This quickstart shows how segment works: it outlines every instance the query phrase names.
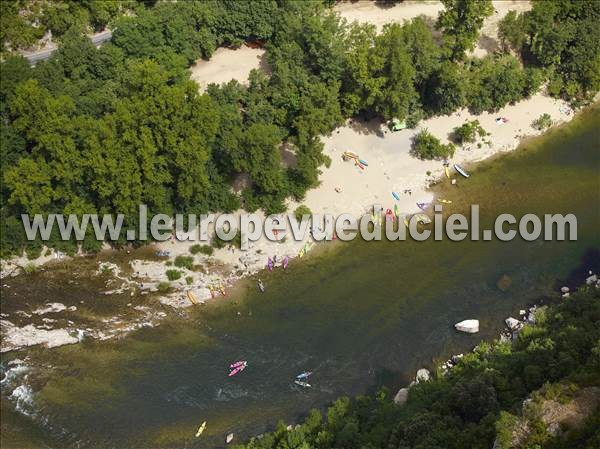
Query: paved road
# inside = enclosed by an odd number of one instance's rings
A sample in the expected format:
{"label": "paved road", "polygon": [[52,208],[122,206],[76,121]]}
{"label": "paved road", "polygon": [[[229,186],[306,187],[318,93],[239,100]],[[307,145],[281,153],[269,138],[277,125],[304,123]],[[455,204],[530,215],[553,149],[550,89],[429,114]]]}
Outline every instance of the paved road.
{"label": "paved road", "polygon": [[[48,50],[43,50],[23,56],[29,61],[31,65],[35,65],[37,62],[48,59],[51,55],[57,49],[46,49]],[[112,38],[112,30],[107,30],[102,32],[95,34],[91,36],[92,43],[96,46],[98,46]]]}

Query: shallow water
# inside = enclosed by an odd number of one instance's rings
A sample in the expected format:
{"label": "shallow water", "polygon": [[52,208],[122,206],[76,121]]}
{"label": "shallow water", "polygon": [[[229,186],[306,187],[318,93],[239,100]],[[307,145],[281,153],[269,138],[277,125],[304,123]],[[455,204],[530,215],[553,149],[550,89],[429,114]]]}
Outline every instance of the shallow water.
{"label": "shallow water", "polygon": [[[469,180],[459,180],[459,187],[437,186],[439,195],[454,201],[448,212],[467,210],[470,204],[480,204],[482,228],[501,212],[519,216],[525,213],[575,213],[578,219],[578,242],[498,242],[352,242],[307,259],[292,262],[287,271],[262,275],[268,292],[259,295],[252,281],[240,287],[235,295],[201,308],[192,320],[168,322],[155,329],[145,329],[117,342],[90,342],[51,350],[30,349],[30,356],[53,364],[51,374],[35,388],[37,416],[33,421],[13,416],[3,396],[3,448],[16,441],[44,442],[51,447],[134,448],[149,447],[223,447],[226,433],[235,432],[235,442],[273,428],[279,419],[292,423],[313,407],[321,407],[340,395],[367,393],[384,384],[393,390],[407,383],[418,367],[434,367],[434,358],[468,350],[481,339],[498,336],[504,318],[555,290],[589,251],[600,247],[600,176],[600,108],[595,108],[574,122],[524,145],[521,150],[479,165]],[[457,334],[452,324],[466,318],[479,318],[481,331],[478,335]],[[312,389],[304,390],[292,383],[295,374],[308,369],[313,370]],[[249,360],[248,368],[237,377],[227,377],[229,363],[241,359]],[[495,284],[504,273],[513,280],[509,290],[501,291]],[[204,420],[209,422],[203,438],[194,438],[195,429]],[[44,294],[58,296],[58,289]]]}

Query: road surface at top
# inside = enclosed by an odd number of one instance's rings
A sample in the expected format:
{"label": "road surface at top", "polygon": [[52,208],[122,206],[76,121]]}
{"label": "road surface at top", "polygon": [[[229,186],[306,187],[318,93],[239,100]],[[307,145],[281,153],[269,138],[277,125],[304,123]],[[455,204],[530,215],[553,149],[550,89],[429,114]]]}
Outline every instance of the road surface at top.
{"label": "road surface at top", "polygon": [[[50,48],[27,54],[22,55],[29,61],[31,65],[35,65],[37,62],[48,59],[58,48]],[[95,34],[90,37],[92,42],[96,46],[98,46],[112,38],[112,30],[106,30]]]}

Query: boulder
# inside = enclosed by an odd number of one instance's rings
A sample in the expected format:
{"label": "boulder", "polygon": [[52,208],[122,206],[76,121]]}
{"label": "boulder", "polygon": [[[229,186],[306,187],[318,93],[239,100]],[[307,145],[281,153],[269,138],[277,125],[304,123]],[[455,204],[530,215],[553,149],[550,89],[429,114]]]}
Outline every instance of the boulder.
{"label": "boulder", "polygon": [[586,283],[587,285],[591,285],[597,283],[598,281],[598,275],[596,274],[594,274],[586,278]]}
{"label": "boulder", "polygon": [[467,333],[475,333],[479,332],[479,321],[475,319],[468,319],[455,324],[455,326],[456,330]]}
{"label": "boulder", "polygon": [[561,293],[568,293],[570,290],[568,286],[565,286],[561,287]]}
{"label": "boulder", "polygon": [[394,403],[398,405],[403,405],[406,403],[408,396],[409,389],[407,388],[401,388],[397,393],[394,398]]}
{"label": "boulder", "polygon": [[518,320],[512,317],[510,317],[504,320],[508,328],[512,331],[520,329],[522,327],[522,323]]}
{"label": "boulder", "polygon": [[415,379],[417,383],[430,381],[431,375],[430,371],[424,368],[422,368],[417,371]]}

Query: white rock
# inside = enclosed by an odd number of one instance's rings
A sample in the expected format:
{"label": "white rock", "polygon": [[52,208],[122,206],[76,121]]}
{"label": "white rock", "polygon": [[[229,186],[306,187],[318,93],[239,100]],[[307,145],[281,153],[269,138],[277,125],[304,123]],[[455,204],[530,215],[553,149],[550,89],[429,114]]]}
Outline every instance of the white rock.
{"label": "white rock", "polygon": [[64,304],[60,303],[48,303],[45,308],[39,308],[32,312],[33,314],[42,315],[48,313],[57,313],[66,310],[67,308]]}
{"label": "white rock", "polygon": [[570,290],[568,286],[564,286],[562,287],[561,288],[561,292],[564,293],[568,293]]}
{"label": "white rock", "polygon": [[19,327],[7,321],[2,321],[2,329],[3,337],[0,352],[6,352],[20,349],[24,347],[42,344],[49,348],[78,343],[78,339],[72,336],[64,329],[57,329],[49,330],[39,329],[31,324],[23,327]]}
{"label": "white rock", "polygon": [[504,320],[508,328],[513,331],[519,329],[522,325],[522,323],[514,318],[512,317],[510,317]]}
{"label": "white rock", "polygon": [[471,333],[475,333],[479,332],[479,321],[475,319],[468,319],[455,324],[456,331],[457,330],[462,332]]}
{"label": "white rock", "polygon": [[397,393],[394,398],[394,402],[398,405],[403,405],[406,403],[408,396],[409,389],[407,388],[401,388]]}
{"label": "white rock", "polygon": [[598,280],[598,275],[594,274],[586,278],[586,283],[587,285],[591,285],[597,282]]}
{"label": "white rock", "polygon": [[431,375],[430,371],[424,368],[422,368],[417,371],[415,379],[417,383],[422,382],[426,382],[430,380],[431,376]]}

